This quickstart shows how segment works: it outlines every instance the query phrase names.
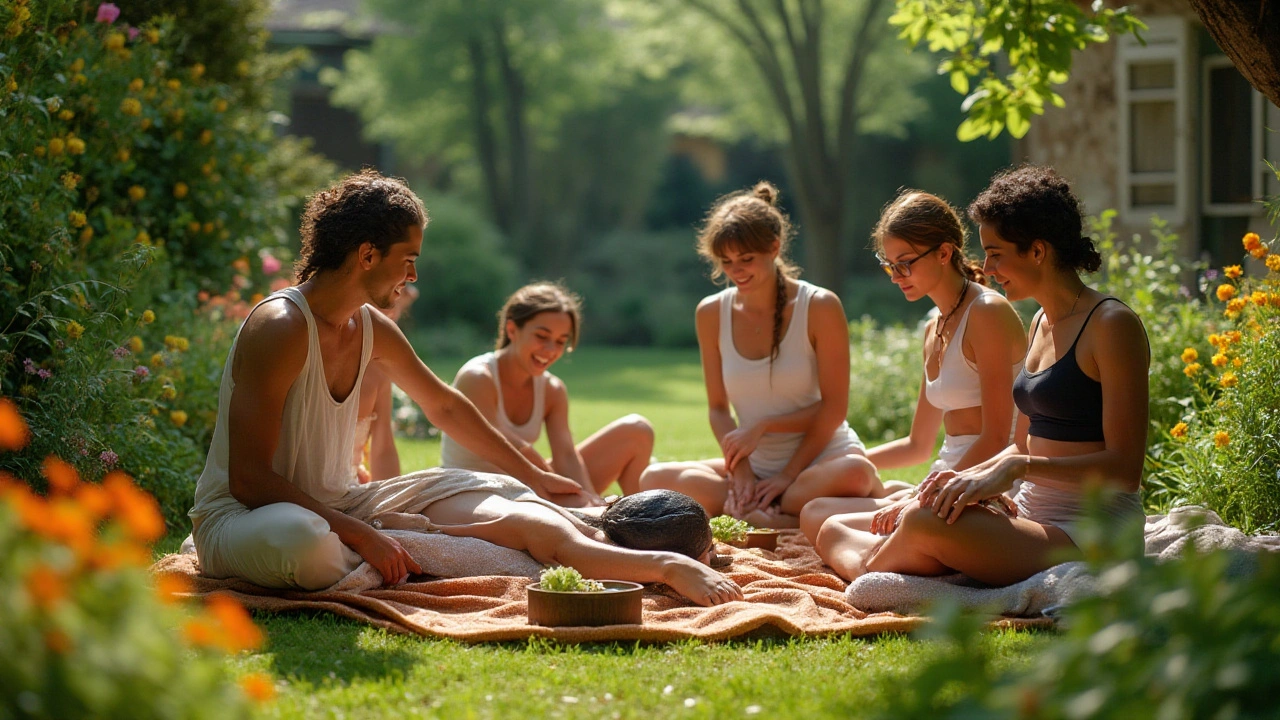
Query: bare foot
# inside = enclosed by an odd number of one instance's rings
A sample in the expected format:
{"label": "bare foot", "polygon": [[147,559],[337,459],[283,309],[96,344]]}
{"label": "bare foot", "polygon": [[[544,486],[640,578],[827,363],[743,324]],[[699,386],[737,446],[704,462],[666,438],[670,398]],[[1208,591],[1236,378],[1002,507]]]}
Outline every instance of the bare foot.
{"label": "bare foot", "polygon": [[780,529],[791,529],[800,527],[799,517],[782,513],[772,506],[767,510],[754,510],[744,515],[741,519],[757,528]]}
{"label": "bare foot", "polygon": [[742,589],[729,578],[690,558],[678,555],[676,560],[665,565],[663,570],[664,582],[681,595],[696,603],[706,606],[716,605],[743,599]]}
{"label": "bare foot", "polygon": [[841,522],[839,518],[833,518],[824,523],[818,535],[818,540],[815,546],[821,558],[844,579],[851,581],[868,572],[867,563],[887,538],[852,528]]}

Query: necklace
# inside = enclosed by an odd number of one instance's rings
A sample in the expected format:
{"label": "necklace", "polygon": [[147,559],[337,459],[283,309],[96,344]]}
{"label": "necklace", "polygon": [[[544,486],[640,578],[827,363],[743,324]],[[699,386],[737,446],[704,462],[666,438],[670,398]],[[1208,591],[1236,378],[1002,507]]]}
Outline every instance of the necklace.
{"label": "necklace", "polygon": [[[1068,312],[1058,319],[1059,320],[1063,319],[1072,315],[1085,288],[1083,284],[1082,286],[1073,300],[1073,302]],[[1048,328],[1052,328],[1056,323],[1056,321],[1044,323]]]}
{"label": "necklace", "polygon": [[941,351],[945,344],[943,337],[943,333],[946,326],[959,308],[967,294],[967,291],[970,284],[969,278],[965,278],[961,293],[955,304],[936,326],[935,331],[935,337]]}

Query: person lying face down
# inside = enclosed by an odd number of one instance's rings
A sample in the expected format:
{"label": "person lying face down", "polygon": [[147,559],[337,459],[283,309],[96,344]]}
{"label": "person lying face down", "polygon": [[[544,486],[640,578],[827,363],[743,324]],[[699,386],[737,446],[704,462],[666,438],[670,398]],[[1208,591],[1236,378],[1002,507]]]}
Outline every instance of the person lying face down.
{"label": "person lying face down", "polygon": [[688,495],[670,490],[657,489],[645,491],[621,498],[611,503],[600,512],[578,511],[573,512],[586,523],[603,531],[610,542],[621,547],[639,550],[672,552],[693,558],[705,564],[711,564],[714,559],[714,542],[708,516],[700,504]]}

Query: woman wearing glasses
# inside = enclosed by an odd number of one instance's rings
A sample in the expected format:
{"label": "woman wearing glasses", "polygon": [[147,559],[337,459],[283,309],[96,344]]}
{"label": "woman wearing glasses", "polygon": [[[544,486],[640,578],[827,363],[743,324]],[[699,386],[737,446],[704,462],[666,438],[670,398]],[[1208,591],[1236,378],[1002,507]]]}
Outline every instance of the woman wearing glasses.
{"label": "woman wearing glasses", "polygon": [[[873,243],[882,268],[910,302],[927,297],[937,307],[924,329],[924,373],[909,436],[872,448],[866,455],[879,469],[917,465],[932,457],[939,428],[945,429],[944,441],[930,472],[970,468],[1003,450],[1010,442],[1014,413],[1012,385],[1026,350],[1025,331],[1016,312],[1005,298],[987,286],[980,266],[965,256],[966,234],[958,214],[947,202],[931,194],[908,189],[887,205],[874,232]],[[803,509],[801,528],[817,547],[820,529],[827,520],[870,531],[872,512],[883,509],[882,518],[892,518],[911,501],[908,496],[882,500],[826,498],[812,502]],[[824,535],[829,541],[836,533]]]}
{"label": "woman wearing glasses", "polygon": [[728,278],[730,287],[701,301],[696,311],[696,325],[708,398],[710,426],[722,450],[722,458],[651,465],[641,478],[641,489],[674,489],[695,498],[711,515],[727,513],[765,527],[797,527],[800,510],[814,498],[831,496],[882,497],[889,493],[865,456],[863,446],[846,421],[849,387],[849,346],[847,320],[838,298],[832,292],[796,279],[800,271],[785,258],[792,232],[788,219],[776,208],[777,189],[764,181],[751,190],[724,197],[712,209],[698,239],[698,252],[712,264],[713,279]]}
{"label": "woman wearing glasses", "polygon": [[[973,467],[940,472],[925,479],[916,498],[891,522],[874,522],[870,533],[830,520],[821,527],[818,545],[826,562],[848,580],[870,570],[932,576],[956,571],[993,586],[1018,582],[1057,563],[1080,556],[1082,505],[1087,488],[1103,490],[1099,513],[1111,522],[1141,522],[1142,508],[1138,493],[1144,461],[1147,426],[1149,349],[1141,319],[1124,304],[1084,285],[1079,273],[1098,271],[1102,259],[1089,238],[1082,236],[1081,208],[1068,183],[1049,168],[1027,166],[998,175],[970,206],[986,255],[984,271],[1000,283],[1009,299],[1033,298],[1041,307],[1034,320],[1023,368],[1013,382],[1012,397],[1019,411],[1014,444]],[[1021,485],[1005,513],[989,506],[1021,480]]]}

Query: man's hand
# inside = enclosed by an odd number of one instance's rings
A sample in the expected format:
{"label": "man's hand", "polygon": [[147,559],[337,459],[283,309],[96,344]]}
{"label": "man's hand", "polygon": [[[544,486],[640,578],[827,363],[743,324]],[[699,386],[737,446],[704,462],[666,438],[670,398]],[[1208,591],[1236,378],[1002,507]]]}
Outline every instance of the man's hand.
{"label": "man's hand", "polygon": [[364,526],[351,546],[362,558],[380,572],[385,586],[397,585],[405,582],[411,573],[421,574],[421,568],[403,547],[394,539],[381,533],[369,526]]}
{"label": "man's hand", "polygon": [[725,434],[721,444],[723,456],[725,460],[727,468],[732,471],[755,450],[763,434],[759,424],[744,428],[740,427]]}

